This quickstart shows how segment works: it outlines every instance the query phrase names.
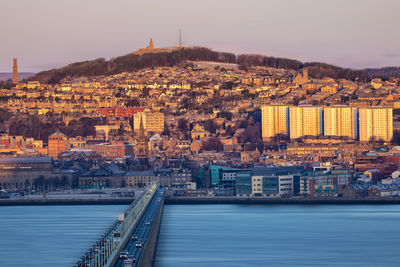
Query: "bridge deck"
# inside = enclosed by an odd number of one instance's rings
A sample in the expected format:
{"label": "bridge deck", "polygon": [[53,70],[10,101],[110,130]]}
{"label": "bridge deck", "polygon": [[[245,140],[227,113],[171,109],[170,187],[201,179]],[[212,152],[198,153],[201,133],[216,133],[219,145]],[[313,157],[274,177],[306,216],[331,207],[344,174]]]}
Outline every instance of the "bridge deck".
{"label": "bridge deck", "polygon": [[[131,266],[138,266],[139,260],[140,262],[140,257],[148,239],[155,217],[158,211],[161,206],[162,201],[161,200],[164,196],[164,189],[158,189],[151,202],[134,230],[125,246],[121,251],[127,251],[130,259],[133,257],[137,260]],[[124,259],[118,259],[114,266],[119,267],[124,266]],[[136,248],[136,244],[139,242],[143,242],[143,248]],[[138,240],[132,240],[131,237],[137,237]]]}

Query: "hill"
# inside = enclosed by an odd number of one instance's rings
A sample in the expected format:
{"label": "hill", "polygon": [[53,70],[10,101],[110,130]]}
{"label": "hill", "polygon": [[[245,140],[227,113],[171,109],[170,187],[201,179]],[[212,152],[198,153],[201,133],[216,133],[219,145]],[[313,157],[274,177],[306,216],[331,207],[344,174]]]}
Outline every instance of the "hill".
{"label": "hill", "polygon": [[358,80],[362,82],[366,82],[373,77],[388,77],[393,74],[400,78],[400,71],[395,71],[390,68],[379,71],[369,70],[355,70],[318,62],[310,62],[306,63],[296,60],[284,58],[279,58],[260,55],[252,55],[244,54],[237,56],[231,53],[211,51],[211,49],[200,47],[193,47],[191,48],[182,48],[170,52],[152,53],[148,53],[140,55],[134,54],[130,54],[114,58],[107,61],[103,58],[93,60],[74,63],[64,67],[41,72],[28,79],[52,84],[57,83],[66,77],[71,77],[94,76],[115,74],[125,72],[135,71],[145,68],[163,66],[174,66],[183,64],[189,61],[209,61],[236,64],[243,69],[252,66],[262,66],[295,70],[297,71],[304,67],[308,67],[310,76],[316,78],[329,77],[337,79],[342,78],[352,80]]}
{"label": "hill", "polygon": [[236,57],[234,54],[221,52],[216,52],[206,48],[195,47],[193,48],[182,48],[171,52],[151,53],[147,53],[142,55],[130,54],[111,59],[107,61],[103,58],[89,61],[85,61],[71,64],[65,67],[41,72],[29,79],[32,80],[37,80],[43,83],[57,83],[62,79],[69,76],[70,77],[93,76],[114,74],[123,72],[136,71],[145,68],[161,66],[174,66],[185,62],[189,60],[212,61],[230,63],[236,63]]}

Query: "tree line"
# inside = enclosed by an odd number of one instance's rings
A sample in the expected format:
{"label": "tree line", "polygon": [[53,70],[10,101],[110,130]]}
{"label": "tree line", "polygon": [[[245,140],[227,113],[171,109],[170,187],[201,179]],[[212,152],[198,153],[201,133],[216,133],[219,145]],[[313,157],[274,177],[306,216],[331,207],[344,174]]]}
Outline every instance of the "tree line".
{"label": "tree line", "polygon": [[300,61],[291,59],[275,57],[271,57],[259,55],[239,55],[237,62],[240,66],[240,68],[245,69],[252,66],[262,66],[266,67],[286,69],[298,71],[302,68],[307,67],[310,76],[314,78],[318,78],[329,77],[336,79],[342,78],[355,81],[356,80],[366,82],[369,80],[369,75],[367,71],[361,70],[355,70],[336,66],[324,63],[316,62],[312,62],[304,63]]}
{"label": "tree line", "polygon": [[130,54],[114,58],[107,61],[103,58],[92,60],[74,63],[61,68],[41,72],[27,80],[37,80],[43,83],[48,83],[53,84],[58,83],[64,78],[69,77],[94,76],[107,75],[140,70],[140,69],[154,67],[183,65],[191,60],[196,61],[209,61],[238,64],[241,69],[246,69],[252,66],[260,66],[293,70],[298,71],[303,67],[307,67],[309,71],[309,75],[314,78],[330,77],[336,79],[342,78],[357,81],[366,82],[373,77],[380,77],[384,78],[393,77],[400,77],[400,68],[394,68],[396,67],[377,69],[355,70],[324,63],[316,62],[310,62],[306,63],[292,59],[259,55],[255,54],[242,54],[237,56],[233,53],[219,52],[203,47],[194,47],[190,48],[182,48],[170,52],[148,53],[141,55]]}
{"label": "tree line", "polygon": [[0,132],[6,132],[8,129],[8,133],[13,136],[22,136],[26,138],[33,138],[37,140],[42,140],[47,141],[49,136],[58,130],[70,137],[80,136],[84,137],[89,136],[93,136],[96,134],[95,125],[101,125],[107,122],[102,118],[96,118],[84,117],[72,120],[66,125],[61,119],[51,118],[44,116],[35,115],[18,113],[14,115],[5,109],[0,109]]}

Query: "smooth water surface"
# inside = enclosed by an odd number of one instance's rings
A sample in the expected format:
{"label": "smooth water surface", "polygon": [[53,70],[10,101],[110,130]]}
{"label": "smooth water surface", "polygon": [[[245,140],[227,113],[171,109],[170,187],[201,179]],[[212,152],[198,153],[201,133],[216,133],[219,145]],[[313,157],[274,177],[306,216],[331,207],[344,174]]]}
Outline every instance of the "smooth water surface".
{"label": "smooth water surface", "polygon": [[264,205],[166,205],[164,209],[156,257],[156,267],[190,267],[219,266],[223,267],[244,266],[400,266],[400,205],[373,205],[335,206]]}
{"label": "smooth water surface", "polygon": [[117,218],[117,214],[125,211],[128,206],[122,205],[85,205],[81,206],[14,206],[0,207],[0,266],[39,266],[43,267],[48,266],[73,266],[76,261],[80,258],[112,223]]}

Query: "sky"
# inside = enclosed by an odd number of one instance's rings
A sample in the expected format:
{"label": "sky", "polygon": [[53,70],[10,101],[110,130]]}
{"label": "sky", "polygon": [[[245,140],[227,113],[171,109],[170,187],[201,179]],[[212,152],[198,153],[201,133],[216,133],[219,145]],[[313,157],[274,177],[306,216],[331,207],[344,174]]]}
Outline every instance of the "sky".
{"label": "sky", "polygon": [[36,72],[66,65],[70,63],[103,57],[107,59],[127,54],[148,45],[149,39],[153,38],[156,48],[177,45],[181,28],[183,46],[205,46],[217,51],[259,54],[297,59],[305,62],[318,61],[353,68],[392,66],[400,66],[400,13],[400,0],[196,0],[16,0],[0,0],[0,72],[12,72],[12,58],[18,58],[19,71]]}

